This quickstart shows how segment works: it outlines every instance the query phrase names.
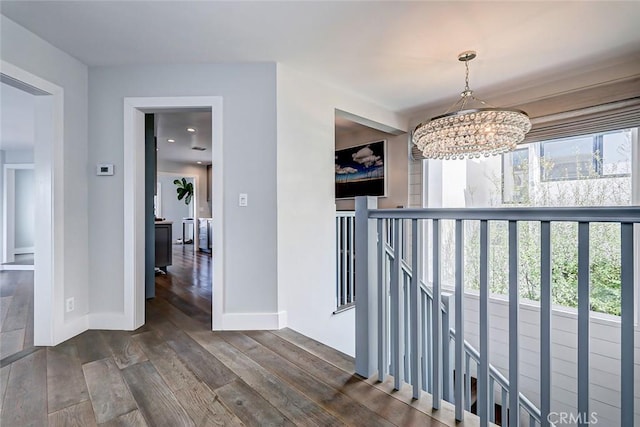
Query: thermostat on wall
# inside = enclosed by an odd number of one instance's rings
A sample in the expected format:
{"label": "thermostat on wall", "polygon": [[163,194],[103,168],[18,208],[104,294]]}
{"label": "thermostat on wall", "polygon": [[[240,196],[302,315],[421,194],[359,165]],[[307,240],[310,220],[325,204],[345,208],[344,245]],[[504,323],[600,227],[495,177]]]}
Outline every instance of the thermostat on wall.
{"label": "thermostat on wall", "polygon": [[96,169],[96,174],[99,176],[110,176],[114,175],[114,165],[112,164],[97,164]]}

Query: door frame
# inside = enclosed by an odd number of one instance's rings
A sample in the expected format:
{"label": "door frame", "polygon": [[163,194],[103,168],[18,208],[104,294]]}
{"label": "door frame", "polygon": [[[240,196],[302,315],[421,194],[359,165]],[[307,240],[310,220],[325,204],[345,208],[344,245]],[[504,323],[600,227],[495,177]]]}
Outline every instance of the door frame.
{"label": "door frame", "polygon": [[49,346],[54,345],[76,334],[74,326],[66,326],[64,316],[64,185],[64,91],[62,87],[26,71],[6,61],[0,61],[2,81],[36,96],[34,160],[34,176],[36,191],[35,207],[37,214],[35,219],[34,266],[34,346]]}
{"label": "door frame", "polygon": [[136,329],[144,324],[145,316],[145,253],[144,190],[145,174],[144,114],[170,110],[194,108],[210,108],[212,113],[212,161],[214,178],[213,193],[214,243],[213,256],[214,270],[212,288],[212,327],[222,324],[224,293],[224,264],[223,199],[223,98],[219,96],[183,96],[181,97],[124,97],[124,106],[124,212],[124,315],[127,329]]}

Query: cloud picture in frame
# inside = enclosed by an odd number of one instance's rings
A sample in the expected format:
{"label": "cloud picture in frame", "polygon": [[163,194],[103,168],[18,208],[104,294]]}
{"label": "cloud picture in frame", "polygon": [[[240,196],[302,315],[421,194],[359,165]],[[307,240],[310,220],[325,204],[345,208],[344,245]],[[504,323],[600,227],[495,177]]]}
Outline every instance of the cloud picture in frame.
{"label": "cloud picture in frame", "polygon": [[386,140],[377,141],[344,149],[336,150],[335,155],[335,198],[352,198],[358,196],[386,196]]}

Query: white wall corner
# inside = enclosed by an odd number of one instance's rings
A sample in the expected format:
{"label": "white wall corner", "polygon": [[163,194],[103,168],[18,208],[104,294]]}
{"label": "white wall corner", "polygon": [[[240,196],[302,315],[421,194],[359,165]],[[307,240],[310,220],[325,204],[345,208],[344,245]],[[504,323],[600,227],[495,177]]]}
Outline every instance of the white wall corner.
{"label": "white wall corner", "polygon": [[90,313],[88,316],[88,329],[105,330],[132,330],[136,329],[132,325],[130,316],[124,313],[116,312],[105,312],[103,313]]}
{"label": "white wall corner", "polygon": [[51,345],[56,345],[65,341],[84,332],[89,329],[89,315],[84,315],[63,323],[59,331],[56,331],[55,341]]}
{"label": "white wall corner", "polygon": [[280,312],[268,313],[225,313],[222,317],[222,325],[224,330],[274,330],[281,329],[287,326],[287,311],[278,311]]}

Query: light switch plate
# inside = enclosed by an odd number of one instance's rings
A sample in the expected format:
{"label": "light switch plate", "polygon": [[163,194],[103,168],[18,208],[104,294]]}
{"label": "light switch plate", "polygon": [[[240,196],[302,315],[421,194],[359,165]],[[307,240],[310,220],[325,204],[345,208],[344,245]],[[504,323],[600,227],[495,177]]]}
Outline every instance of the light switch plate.
{"label": "light switch plate", "polygon": [[240,193],[239,196],[239,206],[242,207],[246,207],[248,204],[248,195],[245,193]]}
{"label": "light switch plate", "polygon": [[110,176],[114,175],[114,165],[112,164],[97,164],[96,167],[96,175],[101,176]]}

